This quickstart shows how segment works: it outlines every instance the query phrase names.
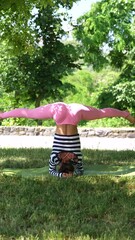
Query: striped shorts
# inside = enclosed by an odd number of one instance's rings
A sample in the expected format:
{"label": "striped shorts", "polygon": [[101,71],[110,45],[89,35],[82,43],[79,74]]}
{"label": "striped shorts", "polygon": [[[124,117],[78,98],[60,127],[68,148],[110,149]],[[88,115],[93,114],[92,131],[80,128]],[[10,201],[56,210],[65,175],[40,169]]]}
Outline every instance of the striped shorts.
{"label": "striped shorts", "polygon": [[52,152],[50,157],[49,166],[49,173],[55,176],[61,177],[62,175],[62,173],[58,173],[56,169],[56,166],[58,166],[60,162],[60,161],[57,156],[58,153],[62,151],[71,152],[72,152],[77,155],[78,159],[78,162],[76,166],[75,173],[78,175],[82,175],[83,173],[82,155],[81,150],[81,146],[79,134],[73,135],[68,135],[70,136],[65,135],[61,135],[55,134],[54,137]]}

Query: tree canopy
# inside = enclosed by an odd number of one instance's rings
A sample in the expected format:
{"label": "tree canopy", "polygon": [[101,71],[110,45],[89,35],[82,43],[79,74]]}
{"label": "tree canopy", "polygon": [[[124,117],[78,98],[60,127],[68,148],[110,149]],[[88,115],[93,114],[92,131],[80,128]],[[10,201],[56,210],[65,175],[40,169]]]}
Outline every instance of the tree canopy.
{"label": "tree canopy", "polygon": [[72,7],[74,1],[75,2],[79,0],[18,0],[20,1],[14,0],[10,0],[6,1],[2,0],[0,2],[0,22],[1,40],[7,41],[7,44],[12,46],[13,52],[17,54],[21,52],[32,52],[33,48],[34,41],[33,36],[33,23],[31,20],[35,14],[34,10],[37,8],[41,10],[43,9],[41,8],[46,8],[47,6],[54,7],[58,10],[61,6],[62,7],[69,9]]}
{"label": "tree canopy", "polygon": [[1,0],[0,5],[0,11],[6,11],[10,9],[11,9],[12,13],[15,12],[20,12],[20,10],[23,11],[24,15],[26,14],[26,10],[28,10],[30,6],[32,6],[38,4],[38,5],[40,8],[45,7],[48,5],[56,5],[57,3],[61,5],[62,6],[66,6],[71,7],[74,1],[75,0],[58,0],[60,1],[54,0],[18,0],[20,1],[15,0],[11,0],[5,1],[6,0]]}
{"label": "tree canopy", "polygon": [[99,70],[108,65],[110,65],[120,70],[121,72],[118,79],[110,85],[104,89],[99,97],[98,102],[100,107],[106,106],[106,103],[114,107],[121,108],[130,108],[135,109],[134,92],[135,82],[135,4],[134,0],[102,0],[102,1],[95,3],[89,11],[78,19],[78,23],[74,30],[74,36],[78,41],[80,45],[80,54],[86,63],[93,66],[94,69]]}
{"label": "tree canopy", "polygon": [[87,63],[92,64],[95,69],[99,69],[108,63],[118,68],[122,68],[126,61],[131,57],[131,51],[133,56],[135,53],[135,9],[134,0],[103,0],[98,2],[92,6],[91,10],[83,16],[78,19],[78,24],[75,29],[74,34],[77,39],[81,44],[81,53],[83,54],[84,58]]}
{"label": "tree canopy", "polygon": [[69,43],[63,43],[61,40],[65,33],[62,28],[61,19],[61,13],[56,12],[56,7],[48,5],[46,8],[38,9],[38,13],[33,18],[33,28],[34,48],[32,53],[23,53],[18,56],[6,57],[3,52],[4,61],[3,62],[3,68],[5,72],[3,70],[2,79],[2,84],[8,93],[13,92],[15,93],[16,106],[20,103],[20,98],[25,102],[26,100],[38,107],[44,99],[48,100],[54,99],[56,100],[62,98],[64,93],[64,97],[72,88],[72,84],[62,84],[61,78],[68,73],[75,69],[81,66],[77,63],[79,56],[76,50],[76,47]]}
{"label": "tree canopy", "polygon": [[67,85],[61,81],[62,77],[68,74],[72,70],[79,68],[78,60],[81,56],[81,63],[87,63],[91,68],[91,64],[95,70],[100,70],[107,65],[111,65],[121,71],[117,80],[103,89],[99,92],[97,100],[101,107],[107,103],[111,106],[120,107],[127,107],[135,108],[134,93],[133,95],[135,84],[135,10],[134,0],[103,0],[92,5],[91,10],[78,19],[76,26],[74,26],[75,45],[66,43],[61,40],[67,35],[62,26],[62,19],[67,21],[68,17],[62,11],[61,15],[58,10],[62,7],[70,9],[76,0],[23,0],[17,1],[13,0],[5,1],[1,0],[0,7],[0,20],[1,39],[4,43],[6,47],[6,51],[10,48],[10,52],[11,56],[6,57],[6,52],[3,53],[4,70],[2,74],[2,83],[7,92],[11,92],[15,91],[15,98],[18,102],[20,96],[26,98],[30,101],[35,103],[35,106],[39,106],[40,102],[51,97],[55,100],[60,100],[72,88],[71,83]]}

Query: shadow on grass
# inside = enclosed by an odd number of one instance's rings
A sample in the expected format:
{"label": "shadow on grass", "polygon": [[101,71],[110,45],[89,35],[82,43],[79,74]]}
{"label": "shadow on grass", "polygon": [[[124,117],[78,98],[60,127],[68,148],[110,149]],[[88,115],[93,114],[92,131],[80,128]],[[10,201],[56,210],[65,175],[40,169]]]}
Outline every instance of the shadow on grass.
{"label": "shadow on grass", "polygon": [[[135,166],[120,166],[106,165],[102,165],[96,164],[98,165],[91,165],[86,168],[84,172],[84,175],[90,176],[94,175],[112,175],[116,176],[125,175],[135,175]],[[8,175],[19,175],[23,177],[34,177],[43,176],[43,177],[48,175],[48,167],[42,167],[44,168],[20,169],[21,168],[17,169],[9,168],[5,169],[1,169],[1,173]]]}
{"label": "shadow on grass", "polygon": [[5,148],[1,149],[0,147],[0,167],[3,168],[35,168],[47,166],[51,151],[51,149],[47,149],[39,148],[35,149],[29,148],[31,149],[24,148],[20,149],[10,148]]}
{"label": "shadow on grass", "polygon": [[[2,149],[0,147],[0,167],[3,168],[41,168],[45,166],[48,166],[48,161],[50,157],[51,149],[45,149],[41,148],[37,149],[4,149],[6,148]],[[104,165],[132,165],[130,166],[135,165],[135,152],[133,151],[118,151],[102,150],[98,150],[84,149],[83,148],[82,153],[84,157],[84,165],[94,165],[95,163],[99,165],[103,164]]]}
{"label": "shadow on grass", "polygon": [[35,236],[35,239],[67,239],[69,238],[74,239],[80,236],[85,237],[89,236],[94,239],[103,236],[104,234],[108,237],[111,234],[120,236],[118,239],[134,239],[135,233],[135,228],[133,227],[135,223],[135,214],[133,206],[134,206],[135,192],[132,191],[135,189],[135,184],[133,180],[127,181],[126,178],[117,178],[105,176],[84,176],[76,178],[66,179],[60,179],[48,176],[33,179],[31,178],[24,178],[17,176],[11,176],[1,175],[1,219],[0,230],[1,236],[7,237],[7,239],[14,238],[16,239],[22,236],[25,238],[29,236]]}

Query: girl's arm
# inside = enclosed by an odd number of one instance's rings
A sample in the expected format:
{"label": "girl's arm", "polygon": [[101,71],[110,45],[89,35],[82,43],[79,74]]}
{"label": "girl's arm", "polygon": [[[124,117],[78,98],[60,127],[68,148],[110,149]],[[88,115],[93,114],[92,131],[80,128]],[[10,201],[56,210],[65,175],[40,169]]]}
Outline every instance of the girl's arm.
{"label": "girl's arm", "polygon": [[49,173],[54,176],[58,177],[62,177],[62,173],[58,173],[57,169],[56,171],[56,166],[59,165],[60,162],[59,161],[57,157],[56,158],[56,154],[51,154],[49,162]]}

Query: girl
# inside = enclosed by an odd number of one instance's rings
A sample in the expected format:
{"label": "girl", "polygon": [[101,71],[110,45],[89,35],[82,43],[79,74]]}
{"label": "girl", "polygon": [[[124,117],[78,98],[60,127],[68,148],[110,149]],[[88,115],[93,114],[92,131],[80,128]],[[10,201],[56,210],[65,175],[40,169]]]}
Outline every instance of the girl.
{"label": "girl", "polygon": [[[74,175],[72,174],[78,175],[82,175],[83,173],[82,155],[81,150],[80,139],[77,128],[78,123],[82,120],[92,120],[113,117],[121,117],[127,119],[131,123],[135,124],[135,118],[127,111],[123,111],[113,108],[109,108],[99,109],[84,105],[75,103],[68,104],[61,102],[57,102],[55,103],[49,104],[33,109],[20,108],[12,110],[8,112],[0,113],[0,118],[2,119],[14,117],[12,118],[22,118],[41,119],[45,120],[46,119],[54,119],[56,125],[56,129],[53,144],[52,151],[49,162],[49,173],[55,176],[60,177],[70,177]],[[57,165],[59,167],[57,170]]]}

